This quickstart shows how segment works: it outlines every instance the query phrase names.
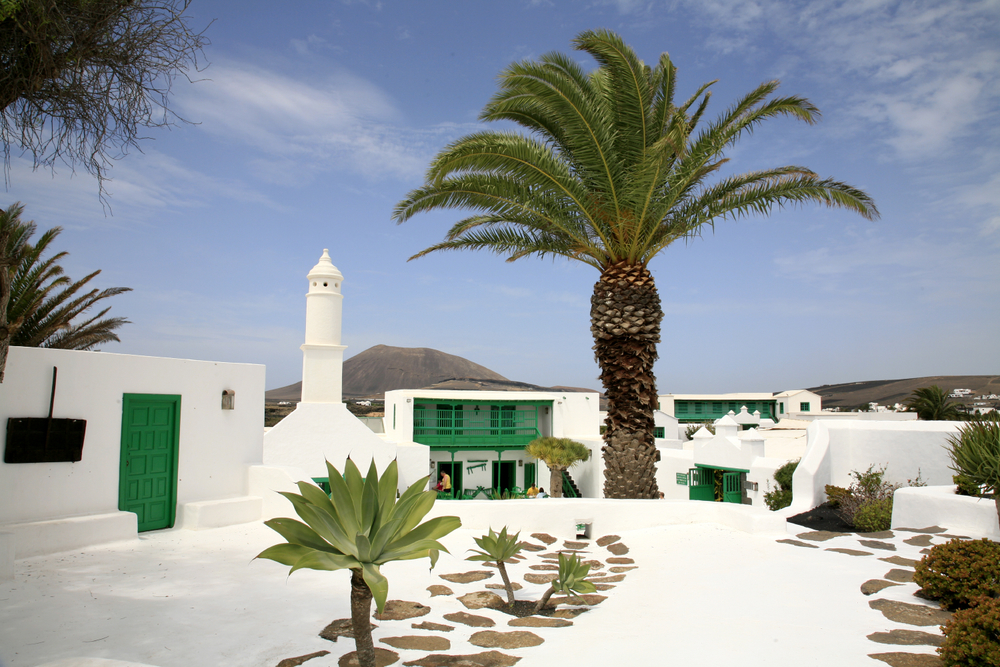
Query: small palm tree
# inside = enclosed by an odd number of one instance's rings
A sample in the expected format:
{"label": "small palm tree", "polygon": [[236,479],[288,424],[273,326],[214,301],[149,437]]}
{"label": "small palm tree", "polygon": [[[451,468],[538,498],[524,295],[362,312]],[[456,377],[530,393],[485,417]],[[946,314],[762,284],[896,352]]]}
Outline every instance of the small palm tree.
{"label": "small palm tree", "polygon": [[394,459],[380,479],[374,461],[363,479],[356,465],[348,458],[343,475],[327,461],[330,496],[308,482],[297,482],[301,494],[281,492],[292,504],[302,522],[289,518],[268,519],[265,523],[288,541],[271,547],[257,555],[291,567],[289,574],[300,569],[329,570],[349,569],[351,573],[351,614],[359,664],[363,667],[375,667],[375,655],[368,616],[373,598],[380,613],[384,610],[388,593],[388,580],[379,569],[387,562],[428,557],[433,568],[440,551],[448,551],[438,540],[461,526],[460,518],[452,516],[440,517],[420,523],[433,506],[437,495],[435,491],[426,491],[428,476],[416,482],[397,499],[398,469]]}
{"label": "small palm tree", "polygon": [[549,601],[553,593],[561,591],[568,596],[574,596],[596,592],[596,586],[586,579],[590,569],[590,565],[583,564],[576,554],[568,557],[561,551],[558,555],[558,573],[535,607],[535,614],[539,613]]}
{"label": "small palm tree", "polygon": [[66,276],[58,262],[69,254],[65,251],[43,258],[50,245],[63,230],[57,226],[42,234],[34,245],[29,242],[36,230],[36,223],[21,221],[23,206],[17,203],[0,212],[0,381],[2,381],[8,345],[81,350],[89,350],[108,342],[120,342],[115,331],[129,320],[121,317],[104,318],[111,307],[106,307],[95,315],[87,313],[103,300],[131,290],[127,288],[92,289],[84,291],[88,283],[101,272],[96,271],[75,282]]}
{"label": "small palm tree", "polygon": [[504,563],[523,549],[518,543],[519,532],[509,536],[505,525],[498,534],[491,527],[487,535],[473,538],[481,550],[471,550],[476,554],[465,559],[471,561],[495,562],[502,578],[507,596],[509,606],[513,606],[515,602],[513,589]]}
{"label": "small palm tree", "polygon": [[528,444],[525,449],[526,454],[532,457],[543,461],[550,470],[550,496],[555,497],[562,497],[563,473],[570,467],[579,462],[588,460],[591,452],[583,444],[567,438],[558,438],[547,436],[535,440]]}
{"label": "small palm tree", "polygon": [[958,404],[949,400],[944,390],[935,384],[930,386],[916,389],[904,403],[910,411],[918,412],[918,418],[922,420],[956,420],[961,418],[962,414]]}
{"label": "small palm tree", "polygon": [[727,150],[767,119],[786,116],[814,124],[820,111],[804,97],[773,97],[779,82],[765,82],[740,99],[718,118],[699,127],[709,103],[708,82],[686,101],[675,104],[676,69],[665,52],[651,68],[616,34],[600,29],[579,34],[573,46],[593,56],[599,66],[589,73],[573,58],[557,53],[510,65],[499,77],[500,89],[480,115],[482,121],[510,121],[529,132],[479,131],[449,145],[433,159],[423,186],[412,191],[396,206],[393,216],[400,223],[421,212],[460,207],[476,213],[456,223],[441,242],[411,257],[444,250],[488,250],[513,261],[531,256],[559,256],[587,264],[601,273],[591,296],[591,324],[595,355],[608,401],[604,441],[606,498],[658,498],[653,414],[658,401],[653,370],[664,315],[649,263],[672,243],[697,236],[720,219],[769,214],[774,208],[813,202],[847,209],[873,220],[879,214],[867,193],[834,179],[824,179],[802,165],[722,176]]}

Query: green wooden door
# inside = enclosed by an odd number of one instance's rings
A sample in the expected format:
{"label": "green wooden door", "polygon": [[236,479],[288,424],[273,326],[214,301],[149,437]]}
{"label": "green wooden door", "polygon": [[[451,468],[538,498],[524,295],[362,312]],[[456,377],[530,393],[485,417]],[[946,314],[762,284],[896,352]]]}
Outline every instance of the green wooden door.
{"label": "green wooden door", "polygon": [[123,398],[123,413],[120,470],[119,510],[135,512],[138,516],[138,528],[139,532],[173,527],[175,520],[179,439],[180,395],[125,394]]}
{"label": "green wooden door", "polygon": [[525,490],[536,484],[537,478],[537,464],[533,463],[525,463],[523,467],[524,471],[523,473],[524,477],[523,485]]}
{"label": "green wooden door", "polygon": [[742,501],[742,474],[739,472],[725,472],[723,475],[723,501],[740,504]]}
{"label": "green wooden door", "polygon": [[689,470],[689,500],[713,501],[715,499],[714,492],[714,470],[707,468],[693,468]]}

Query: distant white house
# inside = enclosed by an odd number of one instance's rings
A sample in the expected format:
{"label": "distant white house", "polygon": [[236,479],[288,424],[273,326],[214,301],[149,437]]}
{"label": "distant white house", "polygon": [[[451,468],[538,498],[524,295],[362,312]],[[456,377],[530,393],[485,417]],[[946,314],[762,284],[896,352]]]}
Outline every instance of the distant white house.
{"label": "distant white house", "polygon": [[599,426],[599,395],[595,392],[557,392],[434,390],[404,389],[385,392],[384,437],[398,446],[425,445],[430,448],[430,471],[437,480],[443,472],[448,474],[456,494],[482,498],[491,490],[525,489],[536,483],[546,487],[549,483],[549,475],[544,463],[527,456],[524,447],[538,437],[549,436],[571,438],[591,448],[591,461],[571,468],[569,472],[584,497],[599,497],[603,482],[598,471],[602,443]]}
{"label": "distant white house", "polygon": [[789,390],[777,394],[767,393],[688,394],[667,394],[659,396],[659,409],[676,418],[682,424],[711,422],[724,416],[731,411],[737,415],[745,406],[748,414],[759,413],[760,418],[776,421],[786,417],[798,418],[803,415],[814,415],[822,412],[822,397],[807,390]]}

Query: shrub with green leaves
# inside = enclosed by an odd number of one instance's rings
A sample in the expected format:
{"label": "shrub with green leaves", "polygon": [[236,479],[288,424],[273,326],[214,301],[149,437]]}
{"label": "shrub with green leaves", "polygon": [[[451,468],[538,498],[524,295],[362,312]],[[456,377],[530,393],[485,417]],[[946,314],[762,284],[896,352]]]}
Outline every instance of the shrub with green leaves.
{"label": "shrub with green leaves", "polygon": [[549,601],[553,593],[561,592],[571,597],[596,592],[596,587],[592,582],[586,581],[591,565],[584,564],[576,554],[567,557],[564,553],[560,552],[557,557],[559,561],[557,578],[552,581],[550,586],[536,604],[534,613],[539,613]]}
{"label": "shrub with green leaves", "polygon": [[891,525],[893,502],[892,497],[877,499],[861,504],[854,516],[854,527],[863,533],[871,533],[888,530]]}
{"label": "shrub with green leaves", "polygon": [[[885,481],[885,467],[877,467],[873,464],[864,472],[852,471],[851,475],[854,479],[846,494],[840,498],[837,513],[849,525],[864,532],[876,532],[889,529],[891,524],[893,494],[901,485]],[[858,513],[860,513],[864,527],[858,524]]]}
{"label": "shrub with green leaves", "polygon": [[922,589],[923,596],[940,602],[943,607],[950,610],[962,609],[971,606],[976,599],[982,596],[993,598],[1000,597],[1000,545],[985,538],[973,541],[955,539],[936,546],[917,564],[914,580]]}
{"label": "shrub with green leaves", "polygon": [[351,573],[351,614],[359,664],[363,667],[375,667],[375,656],[368,616],[373,597],[379,612],[384,609],[388,593],[388,579],[380,572],[380,566],[388,562],[429,557],[433,568],[440,551],[448,551],[438,540],[461,526],[460,518],[452,516],[440,517],[420,523],[436,501],[436,491],[426,490],[429,476],[417,481],[397,499],[398,470],[396,461],[391,462],[380,479],[373,460],[366,477],[362,477],[356,465],[348,458],[343,475],[327,461],[330,497],[315,485],[302,481],[296,483],[301,493],[281,492],[292,504],[301,521],[289,518],[276,518],[263,522],[288,541],[265,549],[256,558],[269,559],[290,567],[289,574],[301,569],[328,570],[350,569]]}
{"label": "shrub with green leaves", "polygon": [[789,506],[793,500],[792,485],[792,478],[800,460],[796,459],[785,463],[775,471],[774,476],[777,486],[774,490],[768,490],[764,495],[764,500],[767,507],[773,511]]}
{"label": "shrub with green leaves", "polygon": [[943,626],[945,641],[938,650],[944,667],[1000,667],[1000,599],[983,597],[975,599],[971,608],[957,611],[949,622]]}
{"label": "shrub with green leaves", "polygon": [[509,605],[513,606],[515,602],[513,589],[504,563],[523,549],[518,542],[519,532],[509,536],[505,525],[498,534],[491,527],[487,535],[473,538],[481,550],[470,549],[477,555],[467,557],[466,560],[496,563],[504,584]]}
{"label": "shrub with green leaves", "polygon": [[843,487],[832,485],[826,485],[825,490],[827,497],[827,502],[830,508],[835,509],[839,507],[841,501],[849,494],[849,490]]}

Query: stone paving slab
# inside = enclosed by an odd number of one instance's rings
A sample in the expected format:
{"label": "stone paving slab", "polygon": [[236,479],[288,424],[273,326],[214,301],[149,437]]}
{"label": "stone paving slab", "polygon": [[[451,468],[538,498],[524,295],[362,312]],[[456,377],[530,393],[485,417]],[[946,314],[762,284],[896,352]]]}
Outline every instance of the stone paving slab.
{"label": "stone paving slab", "polygon": [[868,540],[862,539],[858,542],[863,546],[870,548],[891,551],[896,551],[896,547],[893,543],[875,540]]}
{"label": "stone paving slab", "polygon": [[491,627],[495,626],[495,621],[488,617],[470,614],[463,611],[445,614],[443,618],[450,621],[473,627]]}
{"label": "stone paving slab", "polygon": [[825,551],[830,551],[844,554],[852,556],[869,556],[874,554],[871,552],[847,548],[826,548]]}
{"label": "stone paving slab", "polygon": [[810,548],[819,548],[817,545],[811,544],[797,540],[791,539],[779,539],[781,540],[776,540],[778,543],[789,544],[794,546]]}
{"label": "stone paving slab", "polygon": [[922,654],[898,652],[886,652],[888,653],[869,654],[869,657],[879,660],[893,667],[939,667],[943,664],[939,656],[932,654]]}
{"label": "stone paving slab", "polygon": [[620,541],[620,536],[616,535],[606,535],[597,539],[596,544],[601,547],[605,547],[614,542]]}
{"label": "stone paving slab", "polygon": [[501,648],[512,649],[538,646],[544,642],[543,638],[529,631],[514,631],[506,632],[487,630],[474,633],[468,641],[473,645],[485,648]]}
{"label": "stone paving slab", "polygon": [[905,543],[912,546],[923,547],[930,547],[933,543],[931,535],[918,535],[904,540]]}
{"label": "stone paving slab", "polygon": [[[393,651],[386,649],[375,647],[375,655],[376,667],[386,667],[399,661],[399,655]],[[356,651],[352,651],[342,656],[338,661],[339,667],[359,667],[359,663]]]}
{"label": "stone paving slab", "polygon": [[497,651],[489,651],[484,653],[460,655],[432,654],[418,660],[408,661],[402,664],[408,667],[511,667],[521,660],[520,657],[508,655]]}
{"label": "stone paving slab", "polygon": [[914,580],[914,574],[913,570],[906,570],[894,568],[882,576],[888,580],[903,583],[912,583]]}
{"label": "stone paving slab", "polygon": [[479,570],[462,573],[441,574],[439,577],[452,583],[465,584],[472,583],[494,577],[495,572],[486,570]]}
{"label": "stone paving slab", "polygon": [[938,626],[943,625],[952,618],[952,614],[938,608],[884,599],[879,599],[869,601],[869,606],[881,612],[887,619],[899,623],[918,626]]}
{"label": "stone paving slab", "polygon": [[895,629],[888,632],[879,632],[873,633],[867,636],[868,639],[877,643],[897,645],[918,645],[941,646],[945,640],[943,636],[915,630]]}
{"label": "stone paving slab", "polygon": [[919,562],[918,560],[910,559],[894,555],[894,556],[878,558],[878,560],[903,567],[915,568]]}
{"label": "stone paving slab", "polygon": [[445,651],[451,649],[451,643],[447,638],[430,635],[410,635],[406,636],[388,637],[380,639],[380,642],[399,649],[410,650],[439,651]]}
{"label": "stone paving slab", "polygon": [[872,579],[863,583],[860,588],[861,592],[866,596],[871,595],[891,586],[896,586],[901,585],[898,583],[877,579]]}
{"label": "stone paving slab", "polygon": [[835,538],[849,535],[848,533],[825,531],[819,530],[821,531],[813,531],[797,534],[796,537],[800,539],[814,541],[826,541]]}

